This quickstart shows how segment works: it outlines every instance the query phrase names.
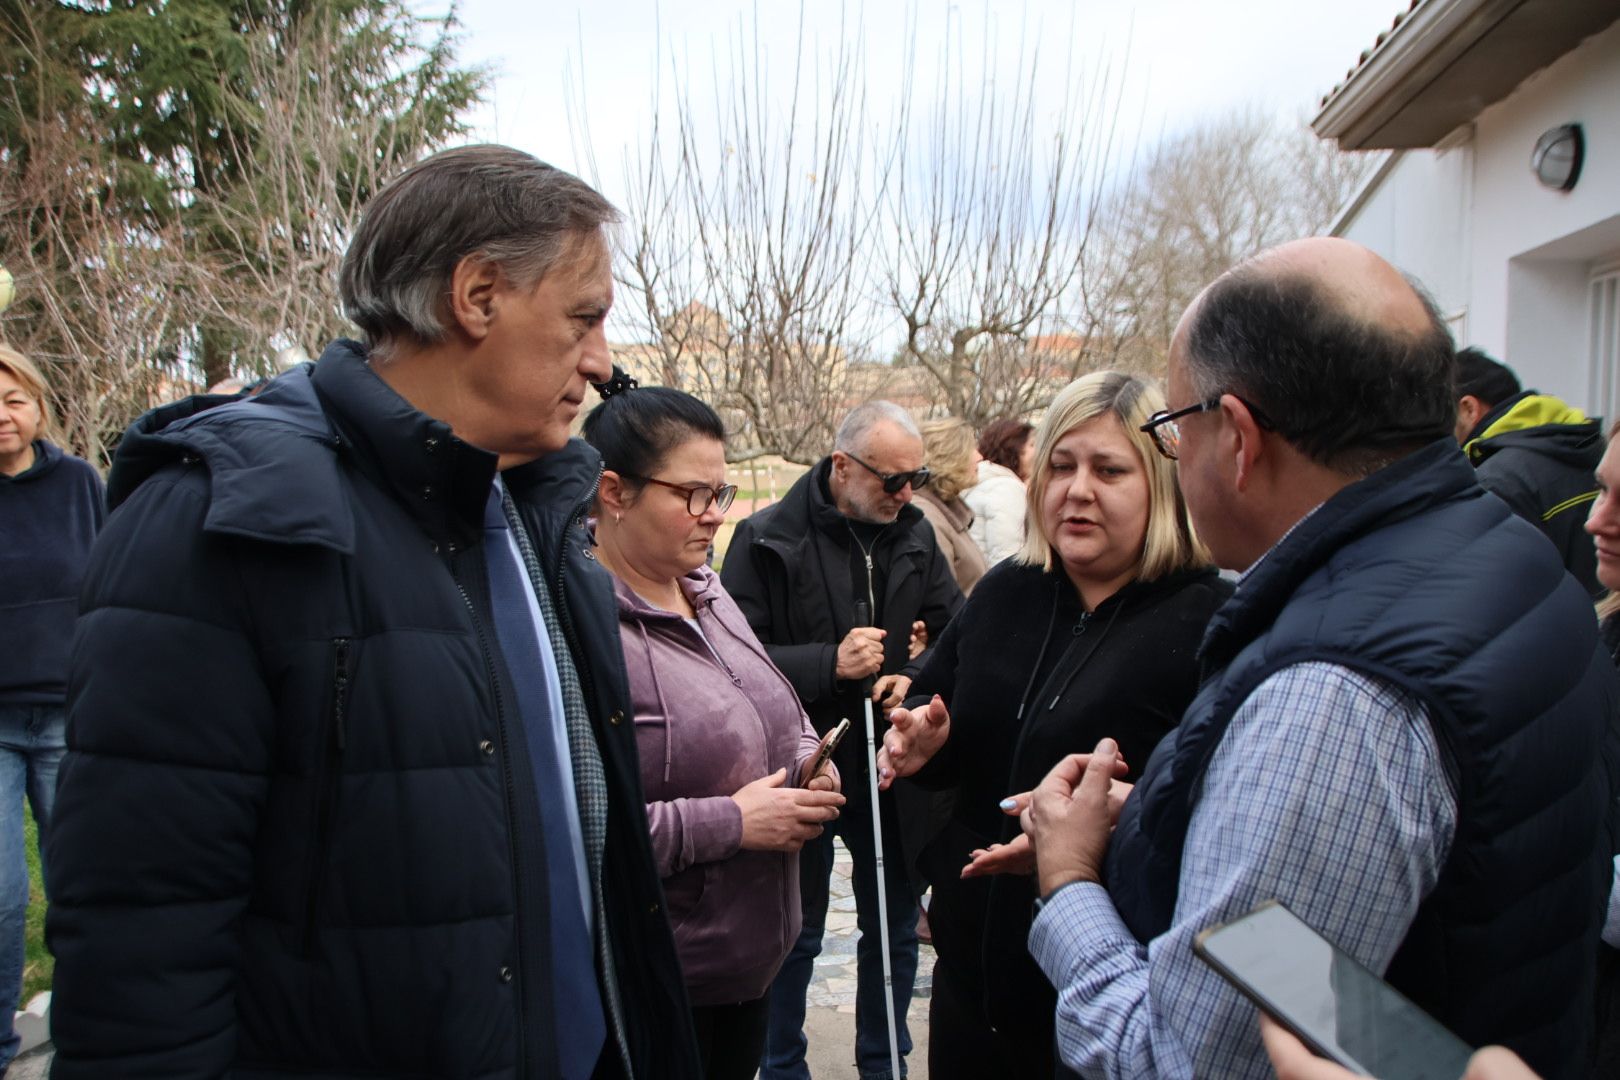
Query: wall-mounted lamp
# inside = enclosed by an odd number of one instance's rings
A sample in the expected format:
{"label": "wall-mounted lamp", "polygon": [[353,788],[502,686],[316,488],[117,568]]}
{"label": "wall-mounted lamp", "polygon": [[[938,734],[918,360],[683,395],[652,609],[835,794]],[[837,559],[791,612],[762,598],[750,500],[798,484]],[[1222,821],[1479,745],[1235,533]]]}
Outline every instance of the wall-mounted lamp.
{"label": "wall-mounted lamp", "polygon": [[1532,154],[1531,167],[1540,183],[1556,191],[1568,191],[1574,188],[1579,178],[1584,158],[1584,137],[1581,124],[1566,124],[1548,130],[1541,135]]}

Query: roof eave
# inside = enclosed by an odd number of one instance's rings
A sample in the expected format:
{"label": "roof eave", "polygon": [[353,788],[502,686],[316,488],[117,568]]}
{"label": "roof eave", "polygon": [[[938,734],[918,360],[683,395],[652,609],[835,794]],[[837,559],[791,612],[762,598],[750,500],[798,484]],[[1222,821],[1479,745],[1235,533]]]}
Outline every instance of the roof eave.
{"label": "roof eave", "polygon": [[1415,148],[1372,143],[1376,135],[1433,77],[1524,0],[1426,0],[1410,13],[1327,100],[1311,124],[1318,137],[1335,139],[1342,150]]}

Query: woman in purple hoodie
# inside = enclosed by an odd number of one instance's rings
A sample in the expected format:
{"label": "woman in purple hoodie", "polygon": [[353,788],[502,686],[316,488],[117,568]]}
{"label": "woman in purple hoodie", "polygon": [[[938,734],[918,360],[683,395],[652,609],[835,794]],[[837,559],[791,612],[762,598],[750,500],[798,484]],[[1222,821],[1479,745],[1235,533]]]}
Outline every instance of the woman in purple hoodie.
{"label": "woman in purple hoodie", "polygon": [[605,458],[597,505],[596,557],[613,573],[653,850],[658,862],[706,1073],[713,1080],[754,1077],[765,1039],[767,989],[801,929],[797,851],[839,813],[838,773],[828,764],[812,778],[805,775],[819,743],[791,685],[776,669],[707,561],[708,550],[737,489],[726,483],[723,424],[711,408],[686,393],[663,387],[640,388],[616,369],[613,381],[596,386],[605,400],[586,418],[583,435]]}

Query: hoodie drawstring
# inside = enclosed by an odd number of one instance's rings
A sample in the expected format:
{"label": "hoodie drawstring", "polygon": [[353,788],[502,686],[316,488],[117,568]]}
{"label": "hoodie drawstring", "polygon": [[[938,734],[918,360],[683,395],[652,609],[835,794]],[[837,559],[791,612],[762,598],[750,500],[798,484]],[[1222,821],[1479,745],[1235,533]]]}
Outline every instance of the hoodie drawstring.
{"label": "hoodie drawstring", "polygon": [[1059,585],[1055,583],[1053,591],[1053,601],[1048,623],[1042,644],[1022,694],[1015,719],[1021,722],[1037,677],[1051,641],[1055,627],[1058,605],[1057,589]]}
{"label": "hoodie drawstring", "polygon": [[647,659],[647,665],[651,676],[660,713],[665,718],[665,747],[663,781],[669,783],[672,767],[673,723],[666,704],[658,674],[658,665],[654,663],[649,637],[642,619],[635,620]]}

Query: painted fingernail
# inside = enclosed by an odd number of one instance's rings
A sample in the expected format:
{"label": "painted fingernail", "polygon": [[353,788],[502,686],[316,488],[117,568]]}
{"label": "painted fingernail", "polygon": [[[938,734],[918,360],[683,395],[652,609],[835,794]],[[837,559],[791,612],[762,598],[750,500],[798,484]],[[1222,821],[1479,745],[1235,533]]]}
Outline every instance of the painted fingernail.
{"label": "painted fingernail", "polygon": [[1012,810],[1017,808],[1018,804],[1016,799],[1010,797],[1002,800],[998,805],[1003,810]]}

